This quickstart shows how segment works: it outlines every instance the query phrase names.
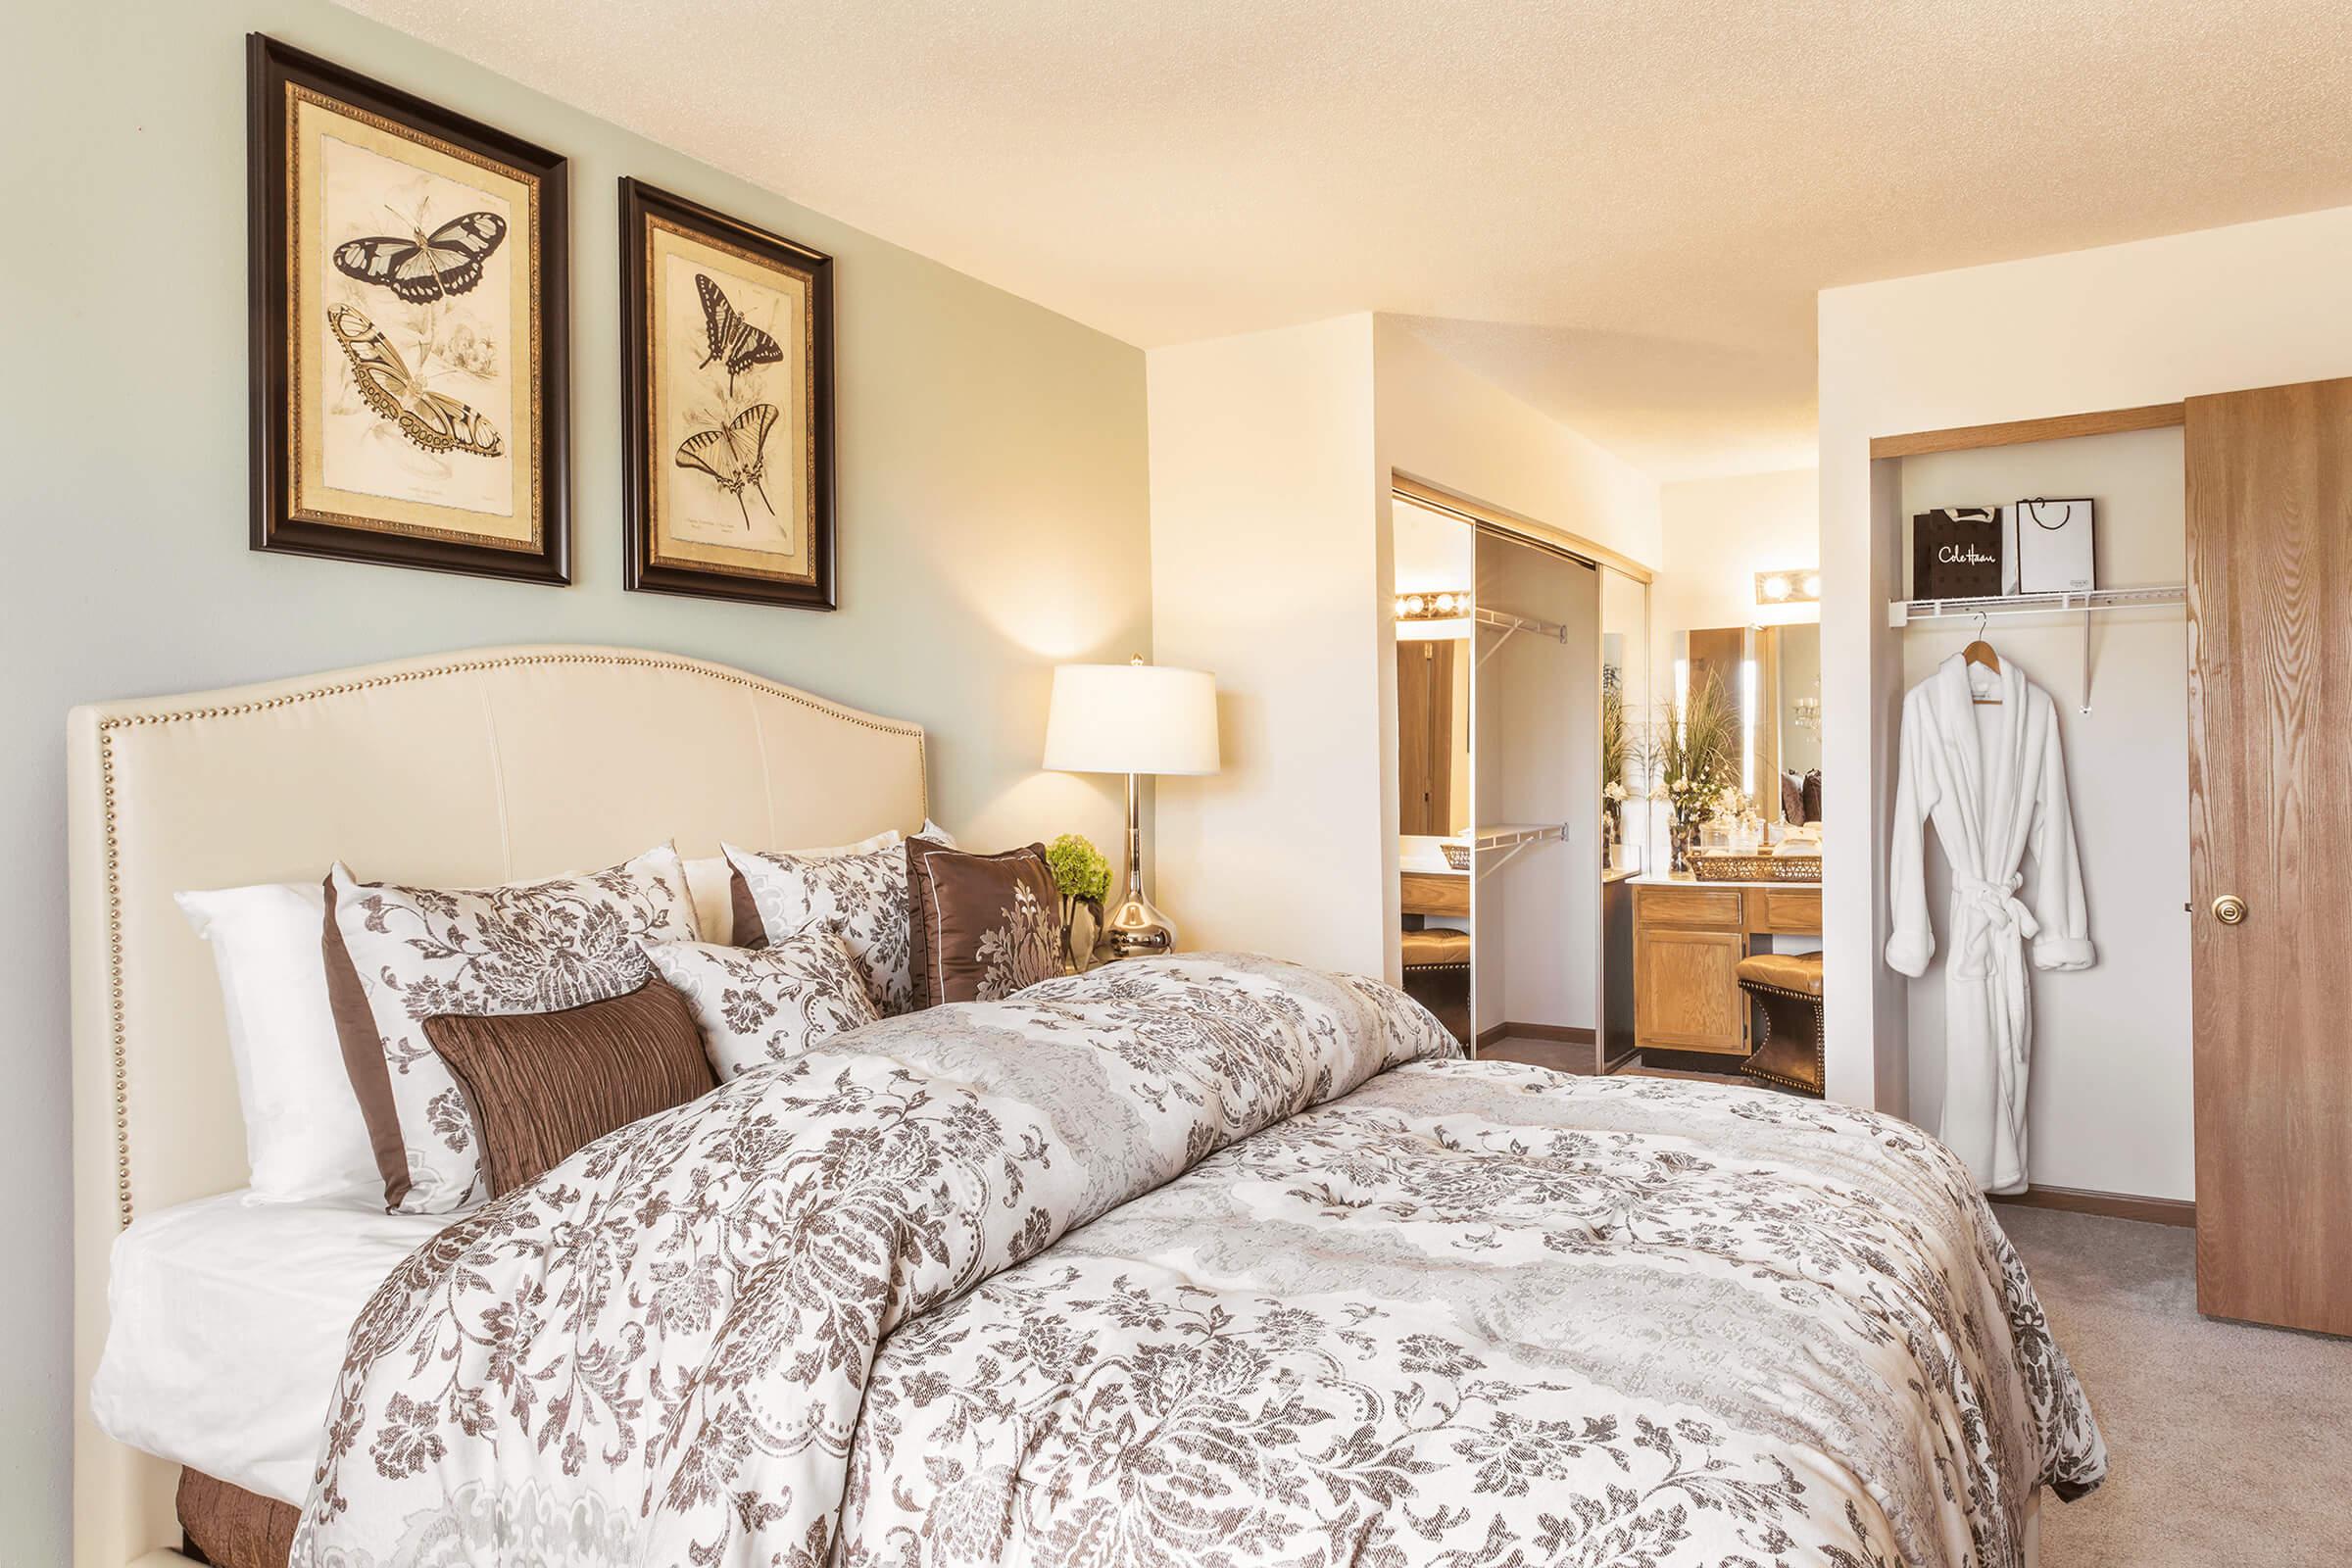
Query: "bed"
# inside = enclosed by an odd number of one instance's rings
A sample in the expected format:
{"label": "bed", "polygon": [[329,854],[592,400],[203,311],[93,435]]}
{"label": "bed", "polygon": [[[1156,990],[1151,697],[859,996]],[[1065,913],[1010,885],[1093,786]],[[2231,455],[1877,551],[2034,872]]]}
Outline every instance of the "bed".
{"label": "bed", "polygon": [[[1176,955],[870,1026],[604,1139],[385,1265],[320,1397],[318,1473],[304,1496],[306,1548],[347,1562],[708,1560],[714,1562],[1543,1562],[2028,1563],[2041,1489],[2079,1494],[2104,1474],[2097,1429],[2005,1240],[1951,1156],[1901,1121],[1733,1088],[1566,1079],[1534,1068],[1465,1061],[1428,1013],[1387,987],[1244,956]],[[169,906],[172,889],[309,874],[336,855],[421,879],[479,882],[612,860],[664,835],[695,856],[720,838],[827,843],[924,815],[921,733],[713,665],[622,650],[534,649],[455,656],[209,697],[78,710],[74,717],[79,1330],[85,1381],[107,1335],[106,1257],[125,1222],[186,1237],[240,1180],[239,1120],[211,997],[204,954]],[[132,1407],[209,1354],[199,1337],[99,1395],[122,1445],[86,1418],[77,1446],[76,1560],[112,1568],[175,1543],[173,1460],[224,1464],[288,1502],[287,1437],[267,1457],[200,1451]]]}

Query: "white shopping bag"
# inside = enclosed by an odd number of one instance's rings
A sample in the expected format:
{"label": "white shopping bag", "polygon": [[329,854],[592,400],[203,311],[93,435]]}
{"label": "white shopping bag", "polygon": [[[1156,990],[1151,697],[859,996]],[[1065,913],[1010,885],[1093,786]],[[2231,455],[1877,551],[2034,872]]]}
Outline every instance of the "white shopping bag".
{"label": "white shopping bag", "polygon": [[2089,590],[2095,586],[2094,505],[2089,498],[2062,499],[2035,498],[2019,501],[2008,509],[2018,593],[2049,593]]}

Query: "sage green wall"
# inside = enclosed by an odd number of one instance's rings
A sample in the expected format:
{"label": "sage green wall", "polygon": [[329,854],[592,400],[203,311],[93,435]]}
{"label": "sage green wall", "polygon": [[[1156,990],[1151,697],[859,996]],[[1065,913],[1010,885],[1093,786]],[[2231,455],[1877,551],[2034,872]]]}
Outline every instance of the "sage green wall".
{"label": "sage green wall", "polygon": [[[1113,844],[1119,806],[1097,782],[1036,772],[1052,662],[1148,651],[1151,633],[1144,359],[1129,347],[316,0],[14,7],[0,89],[6,139],[0,367],[0,856],[12,892],[0,904],[9,1011],[0,1135],[10,1200],[0,1320],[0,1558],[28,1563],[66,1560],[70,1400],[67,1169],[68,1075],[62,726],[68,707],[83,700],[185,690],[443,649],[512,641],[600,641],[721,660],[930,728],[934,808],[948,825],[989,845],[1076,827]],[[557,589],[249,553],[247,502],[244,33],[260,29],[564,153],[571,172],[574,586]],[[616,179],[635,174],[837,256],[841,611],[831,615],[623,593],[620,586]]]}

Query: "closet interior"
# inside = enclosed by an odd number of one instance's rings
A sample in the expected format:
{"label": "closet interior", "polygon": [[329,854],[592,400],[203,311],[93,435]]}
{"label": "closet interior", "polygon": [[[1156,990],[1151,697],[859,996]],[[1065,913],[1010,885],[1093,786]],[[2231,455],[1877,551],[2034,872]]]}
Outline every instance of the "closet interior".
{"label": "closet interior", "polygon": [[[1942,508],[2014,505],[2022,498],[2084,498],[2095,504],[2095,585],[2051,593],[1931,600],[1906,576],[1887,605],[1906,691],[1976,640],[2053,695],[2097,962],[2076,973],[2034,973],[2028,1112],[2033,1191],[2178,1210],[2196,1224],[2199,1308],[2208,1314],[2338,1334],[2352,1333],[2352,1057],[2340,1025],[2352,1005],[2352,965],[2337,935],[2343,890],[2352,880],[2352,769],[2345,766],[2352,702],[2352,381],[2188,398],[2180,404],[1876,440],[1872,448],[1875,506],[1900,569],[1915,571],[1913,521]],[[1911,1117],[1936,1129],[1945,1075],[1947,956],[1905,988]],[[1950,908],[1949,868],[1929,854],[1930,908]],[[2095,1170],[2078,1162],[2091,1128],[2111,1163]]]}

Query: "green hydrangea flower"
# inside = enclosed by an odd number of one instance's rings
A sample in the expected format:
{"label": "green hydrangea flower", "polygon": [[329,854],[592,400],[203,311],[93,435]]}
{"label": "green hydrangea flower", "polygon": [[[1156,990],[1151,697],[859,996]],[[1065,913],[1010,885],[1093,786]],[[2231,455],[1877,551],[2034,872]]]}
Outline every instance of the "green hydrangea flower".
{"label": "green hydrangea flower", "polygon": [[1111,872],[1109,862],[1091,841],[1080,834],[1063,834],[1047,847],[1046,858],[1059,892],[1065,898],[1102,901],[1109,891]]}

